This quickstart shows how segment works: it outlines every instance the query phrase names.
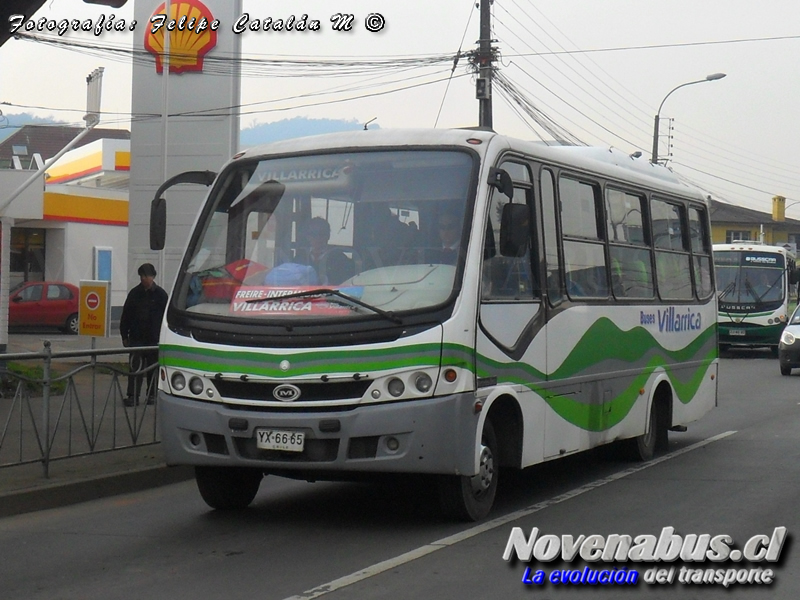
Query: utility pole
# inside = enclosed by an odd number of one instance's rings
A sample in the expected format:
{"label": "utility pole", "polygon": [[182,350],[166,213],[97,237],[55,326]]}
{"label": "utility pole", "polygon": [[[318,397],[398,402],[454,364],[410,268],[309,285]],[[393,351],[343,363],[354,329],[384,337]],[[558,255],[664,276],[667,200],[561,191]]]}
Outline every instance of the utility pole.
{"label": "utility pole", "polygon": [[480,29],[479,50],[476,57],[476,63],[479,69],[479,75],[476,81],[476,97],[479,101],[479,126],[491,129],[493,125],[492,108],[492,75],[494,58],[492,44],[490,20],[491,16],[490,9],[492,0],[480,0]]}

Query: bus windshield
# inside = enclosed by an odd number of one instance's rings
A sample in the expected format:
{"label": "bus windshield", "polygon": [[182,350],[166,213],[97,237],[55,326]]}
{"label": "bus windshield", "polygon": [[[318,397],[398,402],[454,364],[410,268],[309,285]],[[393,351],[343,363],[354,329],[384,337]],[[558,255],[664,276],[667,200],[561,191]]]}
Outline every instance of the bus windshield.
{"label": "bus windshield", "polygon": [[717,286],[720,303],[731,304],[760,305],[766,303],[782,302],[784,298],[784,280],[785,266],[784,257],[779,254],[764,253],[748,251],[748,252],[729,251],[715,254],[715,267],[717,278]]}
{"label": "bus windshield", "polygon": [[176,286],[175,307],[193,313],[252,320],[390,318],[397,312],[423,310],[445,303],[460,287],[455,276],[464,257],[474,186],[475,159],[463,150],[374,151],[294,156],[235,162],[220,175],[199,221]]}

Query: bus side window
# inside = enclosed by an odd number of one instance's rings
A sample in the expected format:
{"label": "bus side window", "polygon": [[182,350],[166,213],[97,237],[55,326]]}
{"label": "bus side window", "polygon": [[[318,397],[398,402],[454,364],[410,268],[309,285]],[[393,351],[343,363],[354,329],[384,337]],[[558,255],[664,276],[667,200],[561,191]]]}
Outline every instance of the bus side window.
{"label": "bus side window", "polygon": [[606,298],[609,292],[608,285],[605,248],[603,243],[604,231],[600,225],[601,205],[602,198],[597,184],[579,180],[565,176],[560,176],[558,185],[561,210],[561,220],[567,293],[572,298]]}
{"label": "bus side window", "polygon": [[532,245],[531,241],[532,231],[531,206],[532,188],[529,168],[521,163],[505,162],[501,166],[508,171],[514,181],[513,200],[497,189],[493,189],[490,202],[486,236],[484,241],[481,298],[486,301],[529,301],[538,296],[539,292],[532,269],[531,262]]}
{"label": "bus side window", "polygon": [[611,262],[612,292],[616,298],[654,298],[651,254],[645,225],[644,210],[645,199],[642,195],[607,187],[605,193],[606,228],[609,245],[609,254]]}
{"label": "bus side window", "polygon": [[707,226],[706,211],[692,206],[689,210],[689,222],[695,284],[697,297],[703,299],[710,297],[714,290],[711,274],[711,260],[710,239]]}
{"label": "bus side window", "polygon": [[544,248],[546,267],[546,286],[548,298],[552,307],[558,304],[563,300],[561,268],[559,252],[558,232],[556,222],[557,201],[555,191],[554,174],[548,169],[542,169],[540,182],[542,215],[544,236]]}
{"label": "bus side window", "polygon": [[691,266],[684,226],[685,208],[680,204],[653,199],[651,203],[652,222],[656,261],[656,278],[659,294],[662,300],[683,300],[690,299],[694,296],[692,286]]}

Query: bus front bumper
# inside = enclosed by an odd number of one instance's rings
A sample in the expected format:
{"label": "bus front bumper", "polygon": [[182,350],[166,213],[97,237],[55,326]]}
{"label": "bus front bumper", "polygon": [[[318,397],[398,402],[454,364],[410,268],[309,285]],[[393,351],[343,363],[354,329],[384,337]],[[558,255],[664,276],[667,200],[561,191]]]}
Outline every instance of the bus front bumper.
{"label": "bus front bumper", "polygon": [[720,344],[725,344],[735,346],[745,346],[750,347],[765,346],[769,346],[773,347],[777,346],[782,332],[785,326],[784,323],[762,326],[755,326],[747,324],[719,324],[718,330],[719,340]]}
{"label": "bus front bumper", "polygon": [[[253,410],[248,407],[202,402],[175,396],[160,391],[158,404],[160,437],[168,465],[232,466],[261,468],[266,472],[296,471],[322,474],[369,473],[430,473],[472,475],[475,469],[476,435],[480,414],[475,414],[475,393],[466,393],[437,398],[381,404],[369,404],[341,411],[295,412]],[[259,430],[303,432],[305,437],[302,451],[261,450],[256,443]]]}

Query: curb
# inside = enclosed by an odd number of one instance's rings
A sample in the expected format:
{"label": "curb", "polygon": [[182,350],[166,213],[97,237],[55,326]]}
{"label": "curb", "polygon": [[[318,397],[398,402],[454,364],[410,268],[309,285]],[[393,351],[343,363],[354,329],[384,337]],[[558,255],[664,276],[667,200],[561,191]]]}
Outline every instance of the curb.
{"label": "curb", "polygon": [[42,486],[35,489],[8,493],[0,495],[0,518],[28,513],[46,509],[57,508],[97,499],[155,488],[185,481],[194,478],[194,468],[189,466],[178,466],[170,467],[163,465],[96,477],[72,482]]}

